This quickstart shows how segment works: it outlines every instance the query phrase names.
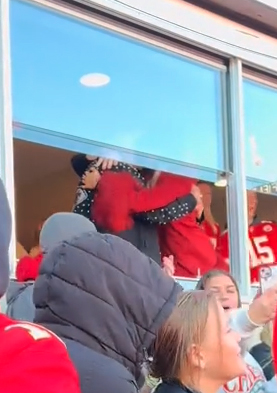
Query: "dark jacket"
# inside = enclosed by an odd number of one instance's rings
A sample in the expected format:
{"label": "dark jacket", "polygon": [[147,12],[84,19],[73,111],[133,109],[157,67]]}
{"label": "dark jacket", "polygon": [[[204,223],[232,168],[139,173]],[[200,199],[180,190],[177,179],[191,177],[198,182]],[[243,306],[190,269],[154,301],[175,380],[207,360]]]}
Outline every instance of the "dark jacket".
{"label": "dark jacket", "polygon": [[259,364],[261,367],[263,371],[267,381],[269,381],[274,377],[275,373],[272,355],[272,350],[266,343],[262,342],[258,344],[251,348],[250,353]]}
{"label": "dark jacket", "polygon": [[[164,225],[186,215],[194,210],[196,206],[196,199],[191,193],[178,198],[172,198],[170,205],[166,202],[161,204],[162,209],[156,208],[151,210],[134,216],[134,224],[132,228],[121,232],[116,235],[128,241],[141,251],[160,264],[160,251],[157,230],[157,225]],[[73,212],[83,215],[93,221],[99,232],[105,233],[110,232],[97,224],[94,220],[92,207],[94,202],[95,190],[85,190],[81,187],[82,181],[77,189],[75,203],[73,208]],[[78,154],[72,157],[71,164],[73,169],[80,178],[90,167],[94,167],[97,161],[88,161],[85,154]],[[120,162],[110,170],[118,173],[127,172],[141,184],[145,184],[145,179],[141,172],[132,166],[125,163]],[[98,168],[101,174],[104,172]],[[156,207],[160,207],[158,203]]]}
{"label": "dark jacket", "polygon": [[176,303],[177,296],[181,289],[175,281],[165,275],[156,263],[140,252],[132,245],[118,237],[93,232],[86,234],[69,242],[65,242],[46,255],[34,288],[34,301],[36,308],[35,321],[45,326],[65,340],[70,355],[79,373],[82,393],[129,393],[136,392],[136,383],[143,383],[141,376],[141,366],[144,359],[145,349],[149,352],[159,327],[167,319]]}
{"label": "dark jacket", "polygon": [[22,282],[18,282],[14,280],[11,280],[6,294],[7,306],[6,313],[10,318],[23,321],[33,322],[35,313],[35,308],[33,302],[33,289],[34,281]]}

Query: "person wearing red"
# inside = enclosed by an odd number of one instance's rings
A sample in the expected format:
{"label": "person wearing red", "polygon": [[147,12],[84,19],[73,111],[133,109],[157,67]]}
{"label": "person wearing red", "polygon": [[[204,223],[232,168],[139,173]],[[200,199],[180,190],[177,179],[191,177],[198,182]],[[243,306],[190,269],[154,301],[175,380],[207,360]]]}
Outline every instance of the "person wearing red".
{"label": "person wearing red", "polygon": [[[162,209],[165,205],[170,203],[186,193],[190,192],[192,185],[196,185],[197,180],[162,172],[155,172],[151,184],[153,188],[144,188],[140,185],[128,174],[123,174],[107,173],[103,174],[99,182],[93,208],[93,215],[96,222],[114,233],[131,228],[133,224],[133,217],[135,214],[158,208]],[[165,256],[173,255],[175,267],[175,276],[186,277],[195,277],[202,274],[213,268],[218,268],[225,269],[226,265],[214,249],[209,238],[196,221],[199,214],[199,209],[202,209],[201,202],[199,199],[198,204],[193,212],[184,217],[176,215],[175,220],[159,227],[159,231],[160,245],[162,257]]]}
{"label": "person wearing red", "polygon": [[[77,374],[70,360],[64,343],[51,332],[40,326],[31,323],[15,321],[3,314],[0,314],[0,367],[1,371],[0,376],[0,381],[1,391],[7,393],[80,393],[79,382]],[[0,297],[3,297],[9,284],[9,260],[8,253],[11,235],[11,216],[7,198],[2,181],[0,180]]]}
{"label": "person wearing red", "polygon": [[[259,221],[256,216],[257,204],[257,194],[253,191],[247,191],[248,213],[248,221],[249,225],[248,236],[249,262],[251,281],[253,283],[259,282],[259,272],[262,267],[277,265],[277,224],[272,221]],[[229,263],[229,248],[228,231],[226,231],[221,235],[220,246],[220,252],[223,258]]]}
{"label": "person wearing red", "polygon": [[219,224],[215,220],[212,213],[211,209],[212,197],[212,190],[211,186],[207,183],[203,182],[199,182],[198,185],[202,196],[203,206],[203,211],[201,216],[199,220],[200,224],[204,231],[209,237],[214,249],[216,249],[219,247],[221,232]]}

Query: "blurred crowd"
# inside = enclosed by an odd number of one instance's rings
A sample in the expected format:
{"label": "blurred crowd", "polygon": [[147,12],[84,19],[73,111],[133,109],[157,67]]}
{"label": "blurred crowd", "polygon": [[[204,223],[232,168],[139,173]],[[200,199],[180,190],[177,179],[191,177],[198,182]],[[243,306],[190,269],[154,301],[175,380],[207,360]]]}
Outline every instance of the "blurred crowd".
{"label": "blurred crowd", "polygon": [[[259,289],[255,298],[247,307],[242,307],[238,284],[229,272],[228,227],[222,234],[211,210],[212,195],[210,185],[197,180],[129,165],[124,163],[79,154],[72,157],[72,166],[79,178],[73,212],[58,212],[46,219],[39,228],[38,244],[28,253],[19,243],[17,250],[19,258],[16,269],[16,278],[9,281],[9,267],[8,252],[11,234],[11,216],[2,181],[0,185],[0,296],[6,295],[7,305],[6,313],[0,315],[1,354],[2,370],[0,377],[0,386],[4,393],[139,393],[270,393],[277,392],[275,369],[277,286],[274,285],[263,291]],[[256,215],[257,199],[255,192],[248,192],[249,228],[249,264],[252,282],[258,282],[261,269],[275,264],[275,223],[259,221]],[[177,282],[176,277],[199,277],[194,291],[185,291]]]}

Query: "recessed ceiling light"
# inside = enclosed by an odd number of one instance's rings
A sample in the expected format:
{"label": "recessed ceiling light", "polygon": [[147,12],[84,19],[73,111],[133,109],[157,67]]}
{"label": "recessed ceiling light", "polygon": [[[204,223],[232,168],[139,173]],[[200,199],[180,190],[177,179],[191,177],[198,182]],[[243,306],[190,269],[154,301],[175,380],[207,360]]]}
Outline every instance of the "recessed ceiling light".
{"label": "recessed ceiling light", "polygon": [[108,75],[99,73],[90,73],[92,74],[87,74],[83,76],[80,78],[80,82],[83,86],[88,87],[96,88],[97,87],[101,87],[106,85],[110,82],[110,78]]}
{"label": "recessed ceiling light", "polygon": [[225,179],[221,179],[217,180],[214,184],[216,187],[226,187],[227,185],[227,180]]}

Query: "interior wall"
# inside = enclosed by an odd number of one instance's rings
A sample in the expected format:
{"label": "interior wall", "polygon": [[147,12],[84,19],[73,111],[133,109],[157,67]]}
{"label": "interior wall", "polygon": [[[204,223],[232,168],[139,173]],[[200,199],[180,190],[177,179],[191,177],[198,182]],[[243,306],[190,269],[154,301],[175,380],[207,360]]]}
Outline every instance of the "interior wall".
{"label": "interior wall", "polygon": [[36,245],[36,230],[41,222],[54,213],[61,211],[71,211],[73,205],[78,179],[69,165],[68,169],[60,171],[39,179],[32,183],[16,188],[16,214],[17,236],[17,240],[28,250]]}

